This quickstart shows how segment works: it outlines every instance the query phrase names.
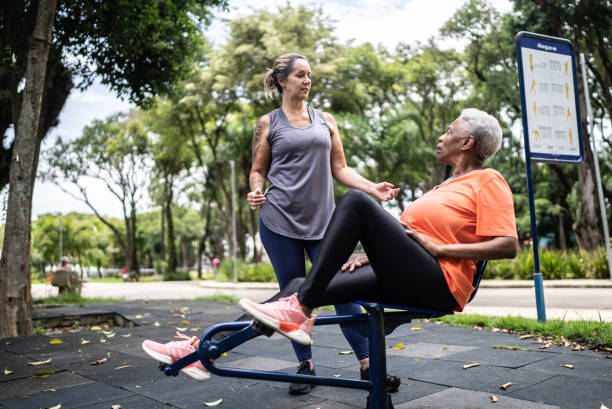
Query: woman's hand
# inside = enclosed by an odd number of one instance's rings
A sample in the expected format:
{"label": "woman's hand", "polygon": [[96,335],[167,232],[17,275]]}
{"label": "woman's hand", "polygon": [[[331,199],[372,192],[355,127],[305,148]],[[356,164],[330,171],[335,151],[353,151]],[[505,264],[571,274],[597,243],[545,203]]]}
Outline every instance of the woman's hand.
{"label": "woman's hand", "polygon": [[348,268],[350,272],[354,271],[356,267],[361,267],[361,266],[369,264],[369,260],[367,256],[359,256],[353,260],[342,265],[341,270],[345,272]]}
{"label": "woman's hand", "polygon": [[406,234],[412,237],[424,248],[435,258],[441,257],[441,246],[436,244],[432,242],[425,236],[415,231],[409,226],[402,222],[399,222],[404,226]]}
{"label": "woman's hand", "polygon": [[396,197],[399,191],[399,188],[394,188],[393,184],[386,182],[380,182],[382,183],[375,184],[373,188],[372,193],[380,200],[384,202],[391,200]]}
{"label": "woman's hand", "polygon": [[251,210],[255,210],[259,208],[266,200],[266,199],[261,190],[254,190],[256,191],[249,192],[247,195],[247,201]]}

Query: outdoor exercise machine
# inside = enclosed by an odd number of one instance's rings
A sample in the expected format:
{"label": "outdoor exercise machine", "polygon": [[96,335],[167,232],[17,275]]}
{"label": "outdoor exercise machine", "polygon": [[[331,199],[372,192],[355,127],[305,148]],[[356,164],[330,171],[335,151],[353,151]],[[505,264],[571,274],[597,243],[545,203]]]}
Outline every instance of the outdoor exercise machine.
{"label": "outdoor exercise machine", "polygon": [[[385,335],[391,334],[398,326],[408,323],[415,319],[434,318],[453,314],[453,311],[443,311],[404,306],[389,305],[369,302],[357,301],[367,312],[360,314],[324,316],[317,318],[315,325],[348,324],[369,339],[370,380],[360,380],[293,374],[271,371],[250,370],[215,366],[215,360],[225,353],[259,335],[271,336],[274,330],[256,321],[241,321],[217,324],[210,327],[202,334],[198,350],[169,365],[160,363],[159,368],[168,376],[177,376],[180,370],[198,360],[213,374],[221,376],[284,382],[289,382],[367,390],[370,392],[367,399],[367,409],[392,409],[393,405],[390,396],[385,388],[386,371],[386,358]],[[486,266],[486,261],[479,261],[473,281],[473,290],[470,301],[475,297]],[[213,335],[223,331],[236,331],[235,333],[219,341],[213,340]]]}

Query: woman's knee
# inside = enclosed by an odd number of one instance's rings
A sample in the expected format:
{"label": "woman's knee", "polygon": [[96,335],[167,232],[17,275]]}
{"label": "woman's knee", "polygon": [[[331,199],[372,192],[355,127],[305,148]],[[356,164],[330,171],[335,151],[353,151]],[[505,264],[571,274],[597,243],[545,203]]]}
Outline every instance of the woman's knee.
{"label": "woman's knee", "polygon": [[371,200],[367,194],[359,190],[352,189],[345,194],[341,199],[337,207],[344,206],[342,207],[351,206],[356,206],[361,203],[365,203],[369,200]]}

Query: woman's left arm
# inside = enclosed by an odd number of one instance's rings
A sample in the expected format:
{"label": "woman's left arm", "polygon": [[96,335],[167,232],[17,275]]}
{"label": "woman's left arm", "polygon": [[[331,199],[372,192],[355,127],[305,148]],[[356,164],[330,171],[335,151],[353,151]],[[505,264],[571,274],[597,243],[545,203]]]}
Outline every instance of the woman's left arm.
{"label": "woman's left arm", "polygon": [[518,241],[515,237],[502,236],[494,237],[489,240],[477,243],[451,244],[439,245],[432,242],[425,236],[416,232],[404,224],[407,234],[411,236],[425,248],[430,254],[436,258],[451,258],[481,260],[488,260],[510,258],[514,258],[519,250]]}
{"label": "woman's left arm", "polygon": [[324,116],[331,129],[331,140],[332,144],[331,151],[331,166],[332,176],[339,182],[346,186],[360,190],[364,192],[375,196],[382,201],[388,201],[396,197],[400,189],[394,189],[394,185],[387,182],[383,182],[376,184],[361,176],[354,170],[347,166],[341,140],[339,136],[338,126],[334,118],[331,114],[325,112]]}

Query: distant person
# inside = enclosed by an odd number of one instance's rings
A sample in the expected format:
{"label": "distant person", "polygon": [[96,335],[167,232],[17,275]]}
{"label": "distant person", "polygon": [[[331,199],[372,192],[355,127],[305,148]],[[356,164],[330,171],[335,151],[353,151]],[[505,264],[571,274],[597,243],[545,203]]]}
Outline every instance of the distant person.
{"label": "distant person", "polygon": [[217,270],[219,265],[221,262],[221,261],[218,257],[214,257],[212,260],[212,263],[214,270]]}
{"label": "distant person", "polygon": [[80,292],[80,280],[75,274],[67,256],[63,256],[60,260],[60,262],[56,269],[52,274],[52,285],[59,287],[59,294],[71,292]]}

